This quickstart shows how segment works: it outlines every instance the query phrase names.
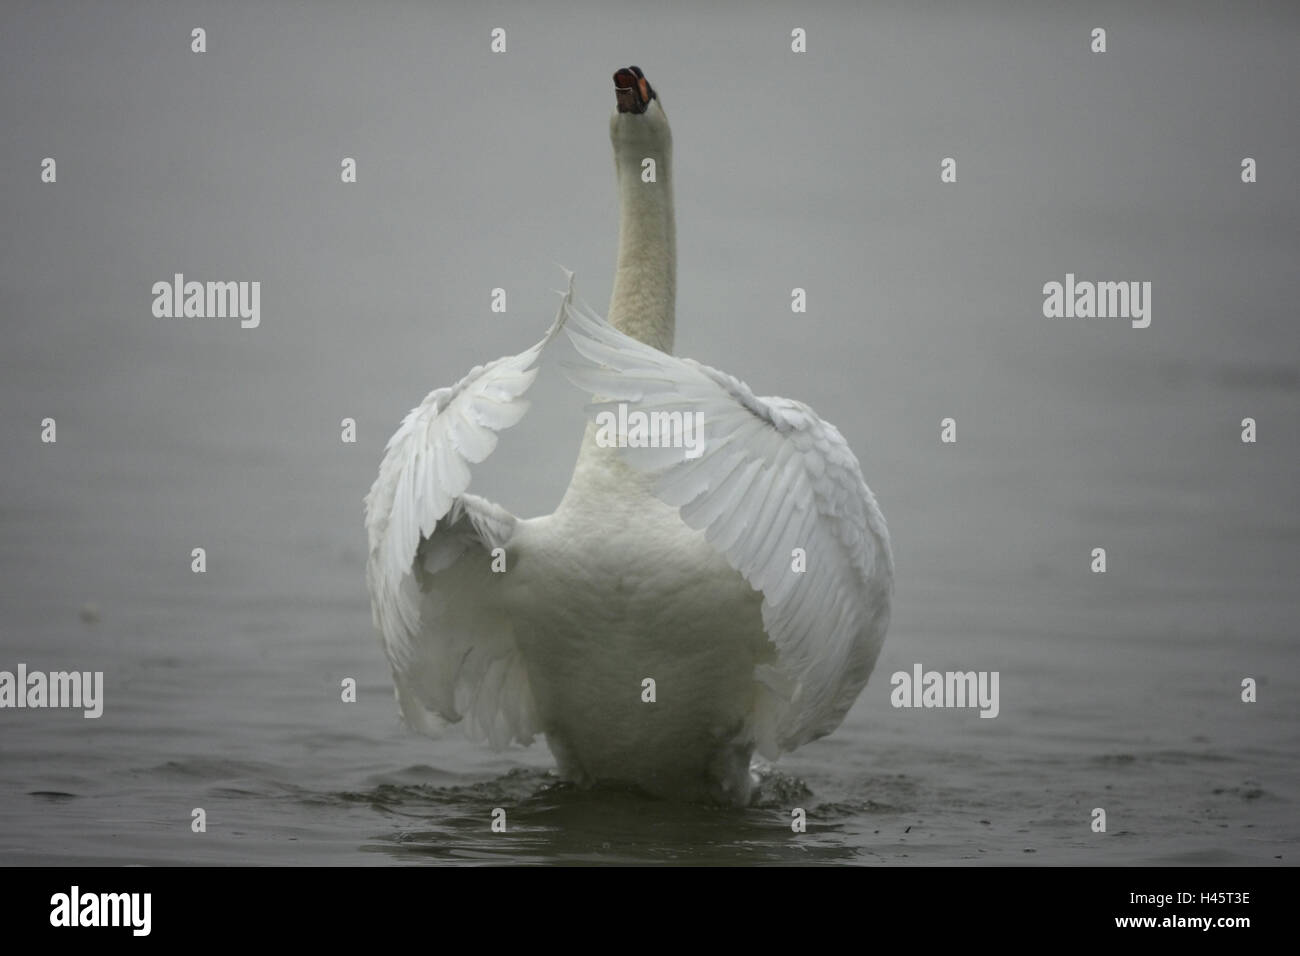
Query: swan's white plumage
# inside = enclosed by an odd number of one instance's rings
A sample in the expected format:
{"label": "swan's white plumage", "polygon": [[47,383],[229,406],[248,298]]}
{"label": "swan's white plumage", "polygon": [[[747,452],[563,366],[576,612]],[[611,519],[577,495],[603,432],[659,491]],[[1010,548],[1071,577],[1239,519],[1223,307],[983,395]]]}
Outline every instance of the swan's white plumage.
{"label": "swan's white plumage", "polygon": [[[893,568],[885,521],[842,434],[804,404],[779,397],[758,397],[739,379],[689,359],[672,356],[619,332],[585,306],[566,299],[565,331],[586,363],[565,365],[573,383],[602,398],[588,407],[593,414],[625,402],[630,412],[700,412],[704,420],[704,452],[689,459],[682,448],[622,448],[622,456],[633,468],[655,474],[654,495],[679,508],[683,522],[699,531],[755,589],[763,592],[762,623],[780,655],[778,669],[791,683],[790,699],[777,718],[777,745],[787,751],[836,728],[868,678],[888,625]],[[794,548],[805,550],[806,571],[792,571]]]}
{"label": "swan's white plumage", "polygon": [[[770,758],[835,729],[866,682],[889,619],[892,564],[884,521],[841,434],[799,402],[756,395],[728,374],[673,355],[676,262],[670,130],[659,101],[653,94],[639,113],[621,110],[641,72],[631,67],[614,75],[621,106],[609,124],[620,198],[619,253],[608,323],[572,300],[572,281],[549,334],[530,349],[475,369],[454,387],[433,392],[401,422],[367,499],[370,597],[403,714],[414,728],[430,733],[459,721],[497,747],[544,734],[564,776],[572,781],[631,783],[662,795],[746,803],[751,791],[750,757],[757,750]],[[563,326],[579,354],[568,373],[597,403],[622,402],[637,411],[700,412],[705,422],[705,453],[687,460],[680,449],[603,448],[589,423],[568,489],[554,514],[526,520],[467,492],[471,467],[492,453],[499,433],[523,418],[538,356]],[[642,180],[645,158],[657,159],[658,177]],[[792,568],[795,547],[807,553],[807,571]],[[494,550],[507,561],[507,573],[492,572]],[[642,695],[650,677],[658,697]]]}

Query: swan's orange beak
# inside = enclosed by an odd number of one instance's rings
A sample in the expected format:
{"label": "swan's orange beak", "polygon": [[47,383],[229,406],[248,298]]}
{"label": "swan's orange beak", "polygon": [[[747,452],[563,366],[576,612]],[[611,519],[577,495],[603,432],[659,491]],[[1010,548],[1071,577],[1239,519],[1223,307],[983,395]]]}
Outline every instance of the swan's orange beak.
{"label": "swan's orange beak", "polygon": [[632,113],[639,114],[645,112],[651,100],[655,98],[655,93],[639,67],[631,66],[616,71],[613,76],[616,98],[617,108],[620,113]]}

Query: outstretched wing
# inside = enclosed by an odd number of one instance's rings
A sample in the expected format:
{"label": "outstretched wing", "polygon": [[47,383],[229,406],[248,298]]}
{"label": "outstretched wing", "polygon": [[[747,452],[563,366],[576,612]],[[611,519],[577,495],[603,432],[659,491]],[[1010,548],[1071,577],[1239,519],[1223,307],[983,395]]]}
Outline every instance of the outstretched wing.
{"label": "outstretched wing", "polygon": [[538,373],[534,365],[544,347],[556,335],[565,318],[563,301],[555,322],[543,339],[524,352],[476,367],[456,385],[431,392],[403,421],[388,443],[379,474],[365,500],[369,550],[367,573],[373,617],[391,666],[402,715],[414,729],[433,734],[446,723],[465,719],[469,732],[501,747],[513,740],[528,744],[538,729],[533,700],[509,616],[499,602],[502,575],[491,572],[492,554],[497,547],[509,552],[517,520],[503,508],[467,493],[472,465],[483,461],[496,447],[499,432],[517,423],[530,407],[523,397]]}
{"label": "outstretched wing", "polygon": [[[655,420],[667,423],[672,415],[702,414],[703,448],[627,448],[623,459],[633,467],[656,475],[654,494],[679,509],[684,522],[704,535],[764,598],[761,612],[765,629],[776,649],[787,698],[775,717],[777,746],[786,751],[836,728],[870,676],[889,621],[893,568],[886,523],[842,434],[804,404],[778,397],[757,397],[741,380],[691,360],[675,357],[622,334],[586,307],[568,302],[565,329],[583,360],[565,367],[572,382],[598,397],[588,409],[594,416],[625,402],[628,412],[661,413]],[[795,548],[803,550],[807,569],[799,572]]]}

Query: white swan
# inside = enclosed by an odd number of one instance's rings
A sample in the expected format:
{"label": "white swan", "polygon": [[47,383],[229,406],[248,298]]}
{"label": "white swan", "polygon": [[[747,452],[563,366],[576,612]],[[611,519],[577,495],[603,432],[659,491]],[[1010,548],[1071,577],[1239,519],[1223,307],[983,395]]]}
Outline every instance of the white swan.
{"label": "white swan", "polygon": [[[574,301],[571,284],[548,336],[526,351],[474,369],[455,386],[436,390],[408,414],[391,440],[366,502],[369,555],[367,574],[376,624],[390,662],[401,712],[412,727],[430,734],[455,721],[498,747],[544,735],[564,777],[580,784],[617,781],[665,796],[745,804],[751,795],[750,757],[756,751],[770,759],[836,728],[868,679],[889,623],[893,567],[885,522],[842,435],[801,402],[757,396],[729,375],[671,354],[675,320],[675,245],[670,130],[657,96],[638,68],[614,73],[617,107],[610,124],[620,198],[619,254],[608,324]],[[563,327],[581,358],[566,369],[573,382],[600,398],[590,414],[622,402],[628,412],[700,412],[704,426],[704,452],[691,458],[683,448],[605,448],[589,423],[569,487],[553,515],[524,520],[468,492],[471,466],[491,454],[499,432],[521,420],[540,351]],[[642,181],[646,158],[655,159],[654,182]]]}

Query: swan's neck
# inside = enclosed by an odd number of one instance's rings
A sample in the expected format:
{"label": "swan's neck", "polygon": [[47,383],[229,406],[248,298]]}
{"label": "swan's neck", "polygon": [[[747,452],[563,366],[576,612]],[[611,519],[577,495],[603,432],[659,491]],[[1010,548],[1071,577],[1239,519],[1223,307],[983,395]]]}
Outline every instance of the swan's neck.
{"label": "swan's neck", "polygon": [[[611,123],[620,208],[620,224],[617,266],[608,318],[612,325],[632,337],[669,353],[674,341],[676,276],[675,235],[671,170],[671,138],[666,119],[656,99],[644,115],[615,114]],[[597,445],[595,426],[589,422],[568,489],[554,516],[559,520],[576,520],[583,525],[595,520],[613,526],[628,519],[628,502],[636,502],[635,514],[652,514],[668,507],[651,498],[649,477],[633,471],[619,459],[616,450]],[[645,158],[654,159],[654,182],[643,181],[643,167]]]}
{"label": "swan's neck", "polygon": [[[653,135],[619,136],[616,126],[613,139],[620,208],[620,222],[617,267],[608,317],[612,325],[638,340],[670,353],[673,348],[675,324],[676,255],[671,159],[671,139],[665,122]],[[645,159],[654,159],[654,182],[646,182]]]}

